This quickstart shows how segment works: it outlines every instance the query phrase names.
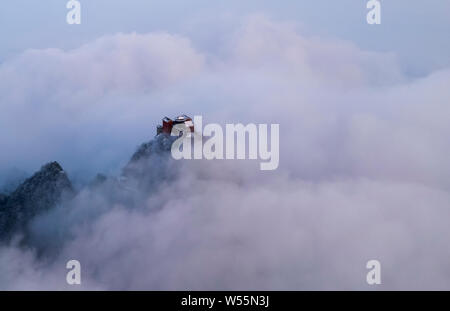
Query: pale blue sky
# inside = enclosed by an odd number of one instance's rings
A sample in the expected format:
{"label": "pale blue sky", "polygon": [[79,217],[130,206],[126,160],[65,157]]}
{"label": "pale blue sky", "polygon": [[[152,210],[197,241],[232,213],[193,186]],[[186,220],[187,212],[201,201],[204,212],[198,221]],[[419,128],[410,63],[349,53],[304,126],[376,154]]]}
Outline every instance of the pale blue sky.
{"label": "pale blue sky", "polygon": [[28,48],[45,48],[49,47],[72,48],[106,34],[136,31],[142,33],[161,30],[188,35],[197,44],[213,48],[223,33],[243,16],[257,12],[264,13],[273,18],[285,21],[294,21],[300,24],[305,33],[326,37],[345,39],[353,42],[364,49],[380,51],[391,51],[397,53],[405,71],[414,75],[426,74],[433,70],[450,65],[450,0],[382,0],[382,24],[378,26],[370,26],[365,23],[366,0],[342,0],[338,1],[324,0],[305,1],[293,0],[276,1],[260,0],[234,1],[191,0],[187,1],[175,0],[156,1],[152,0],[88,0],[82,0],[82,25],[67,25],[65,20],[67,0],[48,0],[42,1],[16,0],[2,2],[0,9],[0,58],[1,62]]}

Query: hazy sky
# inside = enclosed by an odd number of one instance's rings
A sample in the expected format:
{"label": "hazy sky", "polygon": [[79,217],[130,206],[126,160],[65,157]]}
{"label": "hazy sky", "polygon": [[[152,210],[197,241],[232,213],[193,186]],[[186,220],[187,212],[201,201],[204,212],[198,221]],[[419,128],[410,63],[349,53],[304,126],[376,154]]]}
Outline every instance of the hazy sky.
{"label": "hazy sky", "polygon": [[[117,34],[165,32],[185,37],[194,50],[201,50],[207,61],[226,62],[229,52],[233,50],[234,38],[238,37],[244,20],[249,16],[261,14],[276,22],[291,24],[295,31],[303,36],[336,43],[341,41],[366,51],[389,53],[395,60],[395,65],[406,79],[426,76],[450,65],[450,41],[448,37],[450,30],[450,2],[442,0],[421,1],[417,0],[382,1],[382,24],[374,26],[366,23],[366,0],[326,1],[322,0],[308,1],[219,1],[196,0],[186,1],[149,1],[145,0],[115,1],[99,0],[82,2],[82,25],[70,25],[66,24],[66,0],[31,1],[19,0],[2,2],[0,13],[0,63],[5,65],[3,69],[10,68],[11,72],[3,71],[6,80],[19,72],[10,65],[15,64],[19,66],[18,70],[25,70],[24,66],[18,63],[30,49],[44,49],[55,48],[70,51],[104,36]],[[9,155],[0,156],[0,172],[11,165],[30,172],[38,168],[41,161],[51,160],[52,155],[39,152],[34,161],[24,160],[25,149],[37,153],[31,146],[42,143],[35,134],[42,131],[43,125],[34,133],[21,129],[3,128],[0,140],[11,138],[13,133],[18,137],[24,136],[20,144],[16,142]],[[39,110],[40,102],[51,101],[50,97],[56,94],[52,89],[50,79],[47,92],[41,86],[35,85],[42,96],[37,96],[24,81],[40,81],[47,68],[36,71],[21,73],[21,81],[17,80],[13,89],[23,84],[24,95],[32,96],[33,108]],[[94,153],[102,158],[93,167],[103,170],[119,166],[116,141],[110,137],[102,137],[101,145],[110,147],[116,151],[108,149]],[[134,141],[129,141],[120,158],[123,162],[137,144],[149,136],[142,135],[144,123],[134,124],[140,129],[133,132]],[[61,156],[54,149],[57,158],[78,170],[83,170],[73,163],[80,159],[80,154]],[[15,112],[19,113],[21,105],[16,104],[17,97],[7,98],[4,91],[0,96],[3,105],[15,107]],[[73,136],[78,152],[93,152],[77,139]],[[151,115],[147,127],[151,129],[160,116]],[[323,67],[330,65],[324,60],[319,60],[318,64]],[[11,115],[8,120],[17,120],[23,117]],[[51,137],[55,134],[52,128],[46,137]],[[133,92],[135,102],[140,94]],[[62,142],[57,140],[54,146],[61,146]],[[97,134],[102,132],[107,129],[97,129]],[[379,68],[387,68],[384,63]],[[114,100],[121,97],[116,94]],[[201,112],[207,112],[205,106]],[[92,174],[93,169],[86,169]],[[65,115],[57,118],[65,119]],[[88,102],[92,99],[82,99]]]}
{"label": "hazy sky", "polygon": [[[57,48],[66,51],[76,49],[103,36],[135,32],[143,34],[155,32],[165,32],[188,38],[193,49],[202,51],[207,62],[212,58],[223,62],[232,48],[233,40],[239,35],[244,18],[256,14],[261,14],[276,22],[292,24],[296,32],[308,38],[315,38],[335,43],[341,41],[365,51],[390,53],[404,78],[422,77],[450,65],[450,41],[448,37],[450,30],[450,2],[442,0],[423,1],[419,0],[408,0],[382,1],[382,24],[374,26],[366,23],[366,0],[317,1],[233,1],[212,1],[202,0],[180,1],[176,0],[162,1],[133,0],[127,1],[110,1],[104,0],[82,1],[82,25],[70,25],[66,24],[66,0],[31,1],[3,1],[0,11],[0,63],[9,68],[31,49]],[[39,161],[21,161],[19,156],[15,161],[6,160],[0,161],[0,171],[11,165],[21,168],[36,169]],[[33,107],[37,108],[40,102],[48,101],[46,97],[55,95],[50,86],[46,96],[33,96]],[[47,70],[23,73],[21,79],[40,80],[40,75]],[[20,105],[15,104],[16,98],[6,98],[2,92],[2,104],[15,106],[16,111]],[[131,143],[122,156],[129,153],[142,137]],[[23,85],[26,94],[31,95],[30,86]],[[107,158],[115,158],[105,150],[102,154]],[[0,135],[12,137],[10,132],[4,130]],[[18,147],[17,153],[24,154],[25,144],[23,148]],[[112,165],[118,166],[118,159],[110,161]],[[108,145],[108,139],[103,139],[102,144]],[[15,87],[25,82],[16,81]],[[18,138],[23,128],[15,133]],[[328,66],[324,59],[321,66]],[[153,116],[152,123],[160,116]],[[35,85],[42,93],[42,87]],[[23,133],[30,139],[30,133]],[[6,79],[9,74],[3,71]],[[80,156],[76,154],[74,162]]]}
{"label": "hazy sky", "polygon": [[304,33],[348,40],[365,49],[394,52],[399,56],[401,64],[407,72],[416,75],[421,75],[450,64],[450,41],[448,37],[450,30],[450,2],[446,0],[382,0],[382,24],[378,26],[368,26],[365,19],[367,0],[342,0],[338,1],[324,0],[305,1],[293,0],[278,1],[264,0],[226,0],[211,1],[207,0],[169,0],[165,1],[143,0],[112,1],[106,0],[82,1],[82,25],[72,26],[67,24],[65,18],[67,10],[65,0],[52,0],[40,1],[16,0],[14,1],[3,1],[0,10],[0,61],[13,56],[28,48],[72,48],[105,34],[113,34],[119,32],[138,32],[143,33],[160,30],[169,31],[187,35],[198,44],[213,50],[230,27],[237,23],[242,16],[258,12],[263,13],[273,18],[298,22]]}

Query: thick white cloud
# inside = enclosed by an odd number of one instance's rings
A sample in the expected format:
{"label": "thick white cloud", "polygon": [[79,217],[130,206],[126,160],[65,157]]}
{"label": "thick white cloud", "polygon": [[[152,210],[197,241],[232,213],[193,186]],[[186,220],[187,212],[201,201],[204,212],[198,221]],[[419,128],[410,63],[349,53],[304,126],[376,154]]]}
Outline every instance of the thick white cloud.
{"label": "thick white cloud", "polygon": [[382,261],[384,289],[448,288],[450,280],[447,265],[449,186],[449,148],[450,116],[448,112],[450,71],[444,70],[413,82],[401,73],[394,55],[361,51],[350,43],[300,35],[294,25],[272,21],[260,16],[252,16],[231,34],[218,55],[199,51],[185,38],[166,34],[132,35],[123,34],[100,39],[73,51],[45,50],[29,51],[0,67],[2,109],[0,143],[8,152],[0,154],[0,167],[5,167],[17,159],[35,166],[47,160],[60,160],[70,168],[106,169],[125,160],[135,144],[152,136],[156,122],[164,115],[183,113],[205,115],[205,122],[234,123],[280,123],[281,167],[275,172],[260,172],[256,163],[234,161],[184,164],[182,176],[148,197],[138,208],[108,204],[103,193],[82,192],[68,211],[59,209],[37,220],[33,228],[36,238],[47,244],[60,227],[70,236],[59,255],[49,263],[11,247],[0,250],[0,263],[19,257],[20,267],[2,264],[0,272],[8,281],[0,283],[3,288],[65,288],[64,262],[75,257],[82,262],[86,289],[369,289],[365,283],[365,264],[370,258]]}
{"label": "thick white cloud", "polygon": [[[91,43],[71,51],[64,51],[56,49],[38,50],[31,50],[0,66],[0,99],[2,104],[0,145],[7,151],[0,154],[0,170],[15,164],[20,167],[35,168],[55,155],[64,162],[79,163],[76,159],[96,154],[100,157],[98,162],[106,162],[111,165],[110,159],[116,155],[110,149],[109,144],[122,135],[122,145],[129,139],[119,133],[129,133],[137,128],[144,133],[143,126],[154,125],[164,108],[160,107],[158,115],[154,116],[150,113],[160,104],[154,100],[142,99],[148,94],[196,75],[203,70],[205,63],[204,57],[193,49],[188,39],[163,33],[141,35],[137,34],[121,34],[101,38]],[[106,167],[96,163],[90,169],[100,166],[102,170]],[[71,166],[78,170],[82,165]],[[138,141],[132,141],[131,146],[136,145]]]}

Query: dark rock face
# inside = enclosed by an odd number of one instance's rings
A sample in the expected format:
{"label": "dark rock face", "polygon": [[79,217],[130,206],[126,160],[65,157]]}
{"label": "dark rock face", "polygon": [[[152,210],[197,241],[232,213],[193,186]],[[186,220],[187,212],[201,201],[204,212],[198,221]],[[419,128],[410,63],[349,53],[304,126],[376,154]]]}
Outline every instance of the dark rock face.
{"label": "dark rock face", "polygon": [[170,152],[172,144],[175,141],[176,137],[170,136],[166,134],[158,134],[152,141],[142,144],[138,149],[132,156],[128,166],[139,161],[143,159],[147,159],[153,155],[161,155]]}
{"label": "dark rock face", "polygon": [[[97,193],[105,193],[104,197],[111,201],[111,205],[118,203],[122,203],[128,206],[139,206],[140,200],[145,200],[146,195],[154,191],[167,180],[173,179],[177,172],[176,162],[170,155],[171,145],[177,138],[163,133],[158,135],[152,140],[141,145],[133,155],[127,165],[123,169],[120,177],[108,177],[100,174],[88,185],[88,189],[93,190]],[[22,232],[25,238],[29,238],[27,234],[27,224],[36,216],[57,206],[62,203],[70,205],[70,201],[75,197],[75,191],[66,173],[57,162],[52,162],[45,165],[36,173],[21,184],[13,191],[7,194],[0,194],[0,241],[8,241],[16,232]],[[145,196],[140,198],[139,194]]]}
{"label": "dark rock face", "polygon": [[36,173],[31,177],[27,179],[13,192],[8,196],[0,196],[0,236],[7,237],[16,230],[26,225],[32,218],[40,213],[50,209],[62,201],[65,196],[69,197],[74,195],[74,191],[72,185],[67,175],[62,168],[57,162],[52,162],[45,165]]}
{"label": "dark rock face", "polygon": [[140,190],[149,191],[152,189],[165,179],[173,177],[173,173],[177,167],[171,157],[170,152],[172,143],[178,138],[162,133],[149,142],[142,144],[133,155],[128,163],[122,171],[122,178],[128,179],[132,179],[138,184],[136,185]]}
{"label": "dark rock face", "polygon": [[0,194],[0,206],[4,205],[5,203],[6,205],[6,201],[8,197],[6,195],[2,194]]}

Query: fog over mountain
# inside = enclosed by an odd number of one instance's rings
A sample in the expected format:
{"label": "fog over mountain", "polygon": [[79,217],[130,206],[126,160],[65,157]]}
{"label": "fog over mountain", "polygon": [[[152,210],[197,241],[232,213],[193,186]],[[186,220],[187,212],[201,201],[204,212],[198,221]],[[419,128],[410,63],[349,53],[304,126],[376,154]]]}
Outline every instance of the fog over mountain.
{"label": "fog over mountain", "polygon": [[42,167],[41,170],[25,181],[15,190],[9,195],[2,195],[0,202],[0,238],[7,238],[18,230],[22,230],[32,218],[40,213],[50,209],[65,199],[69,199],[73,194],[73,190],[72,185],[63,169],[57,162],[52,162]]}
{"label": "fog over mountain", "polygon": [[[73,190],[73,196],[52,199],[52,204],[31,215],[0,247],[0,289],[75,289],[66,284],[66,261],[78,259],[82,266],[82,289],[147,289],[232,290],[370,289],[366,282],[366,261],[377,258],[382,264],[383,289],[450,289],[449,257],[450,171],[448,138],[450,134],[450,69],[439,70],[423,78],[411,78],[402,71],[394,54],[361,50],[350,42],[304,35],[296,24],[255,15],[245,19],[221,42],[220,53],[201,50],[187,37],[171,33],[127,33],[105,36],[72,50],[47,49],[27,51],[0,65],[1,135],[0,171],[15,166],[30,172],[51,161],[58,161],[58,171],[63,172],[65,188],[74,188],[72,175],[80,174],[90,181]],[[258,161],[176,161],[165,151],[160,136],[154,140],[155,127],[165,115],[179,114],[202,115],[206,123],[280,123],[280,166],[277,171],[260,172]],[[0,196],[1,213],[13,194],[6,193]]]}

